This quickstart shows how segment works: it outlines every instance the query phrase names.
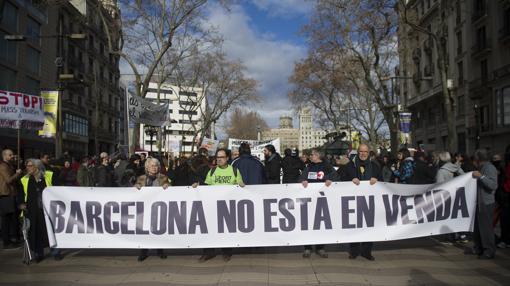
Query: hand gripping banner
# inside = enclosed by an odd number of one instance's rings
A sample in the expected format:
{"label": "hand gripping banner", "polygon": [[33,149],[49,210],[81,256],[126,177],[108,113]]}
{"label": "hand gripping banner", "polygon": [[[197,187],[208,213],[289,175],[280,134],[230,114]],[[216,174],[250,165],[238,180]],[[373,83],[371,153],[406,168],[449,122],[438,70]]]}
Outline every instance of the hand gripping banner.
{"label": "hand gripping banner", "polygon": [[166,189],[151,187],[141,189],[125,188],[50,187],[44,190],[43,201],[50,245],[59,248],[196,248],[278,246],[395,240],[473,230],[476,198],[476,181],[467,173],[443,184],[427,185],[404,185],[378,182],[374,186],[364,181],[358,186],[350,182],[337,182],[328,187],[321,183],[311,184],[305,189],[299,184],[279,185],[225,186],[173,187]]}

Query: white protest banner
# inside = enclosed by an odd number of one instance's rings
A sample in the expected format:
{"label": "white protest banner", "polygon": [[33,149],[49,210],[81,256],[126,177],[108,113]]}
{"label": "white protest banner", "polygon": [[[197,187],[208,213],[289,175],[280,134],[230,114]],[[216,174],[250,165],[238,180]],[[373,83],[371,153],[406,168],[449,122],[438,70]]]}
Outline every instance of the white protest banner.
{"label": "white protest banner", "polygon": [[44,101],[42,97],[23,93],[0,90],[0,127],[14,128],[33,129],[37,130],[43,128],[45,119],[44,112]]}
{"label": "white protest banner", "polygon": [[229,143],[228,148],[232,150],[234,148],[239,148],[240,144],[244,142],[248,143],[249,144],[251,149],[251,153],[253,156],[257,156],[260,160],[264,160],[264,157],[263,150],[266,145],[270,144],[274,146],[276,150],[276,152],[281,153],[280,150],[280,140],[279,138],[270,140],[264,140],[260,141],[254,140],[245,140],[241,139],[229,138]]}
{"label": "white protest banner", "polygon": [[165,126],[170,124],[169,111],[169,103],[159,104],[154,103],[155,99],[142,98],[129,93],[128,106],[129,122],[136,123],[140,123],[152,126]]}
{"label": "white protest banner", "polygon": [[181,148],[181,140],[175,139],[170,139],[166,141],[167,145],[167,150],[168,152],[179,153]]}
{"label": "white protest banner", "polygon": [[159,187],[141,188],[126,188],[49,187],[43,191],[43,202],[50,245],[59,248],[191,248],[281,246],[394,240],[466,231],[472,231],[475,214],[476,192],[476,180],[468,174],[453,179],[443,184],[429,185],[405,185],[380,182],[372,185],[365,181],[358,186],[350,182],[339,182],[327,187],[322,183],[311,184],[305,189],[300,184],[278,185],[251,185],[243,188],[236,186],[199,186],[196,190],[189,187],[169,187],[166,191]]}
{"label": "white protest banner", "polygon": [[202,148],[206,148],[208,151],[209,156],[214,156],[219,144],[219,140],[216,140],[208,138],[204,138],[201,145]]}

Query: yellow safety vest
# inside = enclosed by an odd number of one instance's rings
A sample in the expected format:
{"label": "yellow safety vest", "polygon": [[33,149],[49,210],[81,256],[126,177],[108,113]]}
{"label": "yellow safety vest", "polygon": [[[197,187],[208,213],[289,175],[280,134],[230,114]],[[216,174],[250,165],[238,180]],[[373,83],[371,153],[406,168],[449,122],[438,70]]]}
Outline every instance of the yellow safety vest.
{"label": "yellow safety vest", "polygon": [[[27,200],[28,192],[28,187],[29,177],[30,177],[28,174],[21,178],[21,183],[23,187],[24,195],[24,202],[28,201]],[[45,171],[44,178],[45,178],[46,186],[52,186],[52,182],[53,172],[51,171]]]}

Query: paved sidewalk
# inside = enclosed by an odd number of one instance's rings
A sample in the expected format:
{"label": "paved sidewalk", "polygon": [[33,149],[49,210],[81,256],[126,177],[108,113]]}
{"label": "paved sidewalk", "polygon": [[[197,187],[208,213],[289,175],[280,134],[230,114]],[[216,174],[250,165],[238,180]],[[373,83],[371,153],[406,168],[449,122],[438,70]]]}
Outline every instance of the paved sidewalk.
{"label": "paved sidewalk", "polygon": [[443,245],[430,238],[423,238],[399,241],[376,243],[374,254],[376,261],[371,262],[361,258],[354,260],[348,260],[345,245],[327,247],[330,258],[324,259],[314,255],[309,259],[302,259],[301,254],[301,247],[244,249],[236,251],[230,262],[224,262],[220,256],[204,263],[197,262],[201,251],[167,250],[168,258],[163,260],[156,256],[151,256],[142,263],[136,262],[137,250],[96,250],[64,251],[65,259],[58,261],[48,258],[40,263],[26,266],[21,263],[21,250],[0,250],[0,285],[141,285],[145,286],[160,285],[354,285],[510,285],[510,249],[499,251],[495,260],[480,260],[473,256],[464,256],[460,245]]}

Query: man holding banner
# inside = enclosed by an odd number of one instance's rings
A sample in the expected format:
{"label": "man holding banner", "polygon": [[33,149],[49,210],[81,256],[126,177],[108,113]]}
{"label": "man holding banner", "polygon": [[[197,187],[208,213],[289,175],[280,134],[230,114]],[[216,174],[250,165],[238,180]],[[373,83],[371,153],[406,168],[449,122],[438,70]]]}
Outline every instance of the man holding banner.
{"label": "man holding banner", "polygon": [[[148,158],[145,163],[145,168],[146,174],[138,177],[135,186],[137,189],[141,189],[143,187],[161,187],[164,189],[168,189],[170,182],[167,176],[160,173],[160,162],[155,158]],[[140,253],[137,259],[140,262],[144,261],[148,256],[148,249],[141,249]],[[165,259],[168,257],[164,253],[163,249],[157,249],[157,253],[161,259]]]}
{"label": "man holding banner", "polygon": [[[382,175],[378,165],[369,158],[370,148],[365,144],[361,144],[358,148],[357,156],[347,164],[346,169],[345,178],[342,178],[343,181],[352,181],[356,185],[360,185],[360,181],[365,181],[369,180],[371,185],[375,184],[377,181],[382,180]],[[350,243],[349,255],[349,259],[356,259],[361,253],[361,256],[371,261],[376,260],[372,255],[373,242],[362,242],[360,243]]]}
{"label": "man holding banner", "polygon": [[[216,154],[216,160],[217,166],[212,168],[207,174],[205,181],[206,185],[234,185],[238,184],[241,188],[245,186],[241,173],[237,169],[232,166],[228,164],[228,158],[227,153],[225,149],[217,149]],[[199,262],[204,262],[211,259],[215,257],[215,249],[211,248],[205,248],[203,254],[199,259]],[[227,262],[231,259],[232,253],[232,248],[222,248],[223,260]],[[195,182],[192,186],[195,188],[199,185]]]}
{"label": "man holding banner", "polygon": [[493,259],[495,256],[496,248],[494,230],[492,224],[495,205],[495,192],[498,186],[497,179],[497,170],[491,162],[489,162],[489,156],[486,149],[482,149],[475,151],[473,162],[479,171],[474,171],[472,174],[473,178],[477,179],[477,203],[474,230],[473,236],[474,246],[472,249],[467,249],[465,254],[472,254],[477,255],[481,259]]}
{"label": "man holding banner", "polygon": [[[332,184],[332,180],[336,179],[336,174],[334,168],[328,163],[322,160],[322,155],[318,149],[312,149],[311,154],[311,162],[303,171],[299,180],[303,187],[307,188],[309,183],[324,182],[328,187]],[[324,244],[315,245],[316,252],[320,257],[324,258],[328,258],[328,255],[324,249]],[[305,245],[305,249],[302,255],[304,259],[311,257],[312,245]]]}

